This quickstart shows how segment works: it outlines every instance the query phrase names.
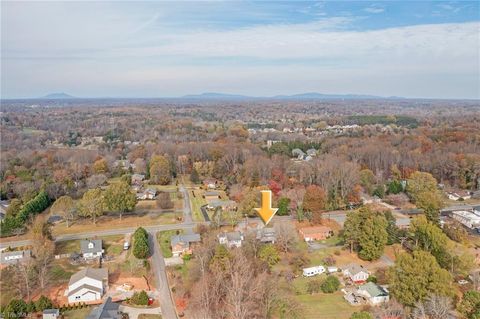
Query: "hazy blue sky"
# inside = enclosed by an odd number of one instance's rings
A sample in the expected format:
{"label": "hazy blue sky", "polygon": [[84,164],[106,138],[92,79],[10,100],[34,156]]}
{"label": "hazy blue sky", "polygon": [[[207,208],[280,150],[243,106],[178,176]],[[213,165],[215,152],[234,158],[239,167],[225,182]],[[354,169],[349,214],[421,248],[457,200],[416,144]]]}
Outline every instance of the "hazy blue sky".
{"label": "hazy blue sky", "polygon": [[152,97],[177,96],[206,92],[217,92],[263,96],[307,92],[372,94],[386,96],[453,98],[480,98],[480,7],[477,1],[459,2],[455,1],[305,2],[221,2],[11,2],[1,1],[1,94],[3,98],[38,97],[53,92],[62,92],[81,97]]}

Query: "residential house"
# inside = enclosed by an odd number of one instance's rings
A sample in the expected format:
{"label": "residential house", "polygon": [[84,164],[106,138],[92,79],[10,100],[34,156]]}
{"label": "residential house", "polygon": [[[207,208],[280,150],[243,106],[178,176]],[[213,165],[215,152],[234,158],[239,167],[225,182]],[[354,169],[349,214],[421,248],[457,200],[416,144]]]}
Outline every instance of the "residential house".
{"label": "residential house", "polygon": [[87,319],[118,319],[122,318],[121,313],[119,309],[120,304],[119,304],[112,302],[112,301],[111,297],[109,297],[99,306],[94,308],[86,318]]}
{"label": "residential house", "polygon": [[132,174],[131,178],[131,182],[132,186],[134,184],[140,185],[144,180],[145,179],[145,175],[141,174]]}
{"label": "residential house", "polygon": [[142,191],[143,187],[143,185],[135,184],[134,183],[131,187],[131,190],[136,193],[138,193]]}
{"label": "residential house", "polygon": [[115,168],[119,168],[123,170],[129,170],[131,168],[131,164],[130,161],[126,160],[115,160],[113,164],[114,169]]}
{"label": "residential house", "polygon": [[211,202],[216,201],[220,199],[220,193],[217,191],[206,191],[203,196],[204,198],[207,202]]}
{"label": "residential house", "polygon": [[55,319],[60,318],[60,314],[59,309],[44,309],[42,315],[42,319]]}
{"label": "residential house", "polygon": [[244,238],[241,232],[237,231],[233,231],[235,232],[224,232],[217,235],[220,244],[223,244],[230,248],[235,247],[239,248],[242,246],[242,242]]}
{"label": "residential house", "polygon": [[11,251],[7,252],[3,251],[0,254],[0,263],[6,265],[13,264],[17,262],[20,262],[28,260],[31,256],[31,251],[29,250],[20,250],[16,251]]}
{"label": "residential house", "polygon": [[480,227],[480,216],[472,212],[468,211],[453,211],[450,216],[465,226],[471,229],[477,228]]}
{"label": "residential house", "polygon": [[208,202],[207,208],[210,209],[215,209],[219,208],[223,210],[224,211],[235,211],[237,208],[237,204],[235,201],[229,200],[214,200],[209,203]]}
{"label": "residential house", "polygon": [[218,185],[218,180],[211,178],[206,178],[208,179],[204,179],[203,182],[204,187],[208,188],[209,189],[216,189]]}
{"label": "residential house", "polygon": [[343,270],[343,275],[351,280],[352,282],[357,283],[365,283],[369,276],[369,272],[363,266],[353,263],[349,265],[346,265],[348,266],[342,268]]}
{"label": "residential house", "polygon": [[306,155],[301,149],[297,148],[296,148],[292,150],[292,156],[296,157],[297,159],[302,160],[304,159]]}
{"label": "residential house", "polygon": [[152,188],[148,188],[143,191],[144,192],[137,193],[137,199],[142,200],[152,200],[156,198],[157,190]]}
{"label": "residential house", "polygon": [[328,238],[333,235],[333,233],[332,229],[326,226],[320,225],[321,226],[316,226],[306,227],[300,228],[299,231],[300,234],[306,242],[317,240],[324,240]]}
{"label": "residential house", "polygon": [[256,235],[257,240],[258,240],[263,243],[270,243],[274,244],[276,241],[276,233],[274,228],[270,227],[266,227],[259,229],[257,232],[257,237]]}
{"label": "residential house", "polygon": [[456,191],[450,192],[446,192],[447,197],[451,200],[459,201],[463,201],[471,198],[471,193],[468,191],[462,190],[458,190]]}
{"label": "residential house", "polygon": [[80,245],[80,250],[83,258],[87,260],[90,259],[100,258],[103,256],[104,250],[102,246],[102,240],[98,239],[96,240],[81,240]]}
{"label": "residential house", "polygon": [[190,243],[200,242],[201,238],[199,234],[183,234],[179,235],[176,235],[171,237],[171,247],[173,256],[177,257],[181,255],[190,254],[192,253],[191,247]]}
{"label": "residential house", "polygon": [[92,268],[88,267],[79,271],[71,276],[68,286],[68,302],[71,303],[86,302],[100,300],[108,288],[108,270],[105,268]]}
{"label": "residential house", "polygon": [[3,200],[1,201],[0,202],[0,221],[4,219],[6,217],[8,206],[9,208],[9,201],[7,200]]}
{"label": "residential house", "polygon": [[477,191],[472,192],[471,198],[476,199],[480,199],[480,190],[475,190]]}
{"label": "residential house", "polygon": [[306,152],[307,156],[309,156],[313,157],[317,155],[317,151],[313,148],[309,149]]}
{"label": "residential house", "polygon": [[388,302],[389,300],[389,293],[387,289],[383,287],[372,282],[368,282],[368,283],[362,285],[358,287],[357,293],[363,297],[366,298],[369,303],[370,304],[374,306],[377,305]]}

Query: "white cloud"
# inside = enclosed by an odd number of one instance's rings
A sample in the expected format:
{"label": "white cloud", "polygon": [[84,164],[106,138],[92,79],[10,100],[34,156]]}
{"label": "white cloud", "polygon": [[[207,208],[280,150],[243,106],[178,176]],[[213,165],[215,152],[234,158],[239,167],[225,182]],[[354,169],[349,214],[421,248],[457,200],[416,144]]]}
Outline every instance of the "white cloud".
{"label": "white cloud", "polygon": [[375,6],[370,6],[363,9],[365,10],[363,11],[374,14],[382,13],[386,10],[384,8]]}
{"label": "white cloud", "polygon": [[479,97],[479,22],[420,25],[365,31],[354,31],[348,28],[353,18],[338,17],[326,18],[310,23],[260,25],[252,27],[215,30],[178,29],[173,31],[161,26],[166,17],[160,8],[156,11],[119,11],[104,3],[96,3],[94,7],[77,5],[73,8],[60,4],[46,7],[36,3],[26,6],[21,3],[10,3],[6,15],[2,15],[2,92],[9,96],[39,96],[51,91],[65,91],[75,95],[121,95],[152,96],[177,95],[205,91],[222,91],[249,94],[268,94],[295,93],[304,91],[345,92],[385,95],[455,97]]}

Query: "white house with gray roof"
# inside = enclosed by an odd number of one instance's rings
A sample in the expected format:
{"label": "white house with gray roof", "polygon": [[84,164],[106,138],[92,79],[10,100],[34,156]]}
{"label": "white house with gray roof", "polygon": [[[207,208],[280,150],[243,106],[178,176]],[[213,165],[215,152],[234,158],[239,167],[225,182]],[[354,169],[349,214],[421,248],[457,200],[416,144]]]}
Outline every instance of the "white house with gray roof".
{"label": "white house with gray roof", "polygon": [[358,288],[357,293],[367,299],[368,303],[372,305],[377,305],[388,302],[389,300],[389,293],[387,289],[383,287],[372,282],[368,282],[368,283],[362,285]]}
{"label": "white house with gray roof", "polygon": [[84,259],[89,259],[100,258],[103,256],[104,250],[102,246],[102,240],[98,239],[96,240],[81,240],[80,245],[80,247],[81,253]]}
{"label": "white house with gray roof", "polygon": [[92,268],[88,267],[81,270],[71,276],[68,286],[68,302],[70,303],[87,302],[100,300],[108,288],[108,269],[104,268]]}
{"label": "white house with gray roof", "polygon": [[353,263],[342,268],[343,275],[348,278],[355,283],[365,283],[369,276],[369,274],[368,270],[363,267],[363,266]]}
{"label": "white house with gray roof", "polygon": [[239,248],[242,246],[242,242],[244,238],[242,233],[238,231],[233,231],[235,232],[224,232],[217,235],[220,244],[226,245],[229,248],[235,247]]}

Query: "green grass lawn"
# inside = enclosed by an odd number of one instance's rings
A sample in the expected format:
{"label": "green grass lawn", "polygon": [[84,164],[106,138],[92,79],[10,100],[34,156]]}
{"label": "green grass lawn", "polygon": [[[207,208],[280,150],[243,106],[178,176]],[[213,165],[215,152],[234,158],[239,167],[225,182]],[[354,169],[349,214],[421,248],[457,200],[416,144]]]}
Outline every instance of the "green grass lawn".
{"label": "green grass lawn", "polygon": [[157,239],[160,245],[164,257],[168,258],[173,256],[172,253],[170,243],[170,237],[176,234],[178,232],[175,230],[169,230],[171,231],[167,231],[159,232],[157,235]]}
{"label": "green grass lawn", "polygon": [[[190,198],[192,210],[192,216],[195,222],[196,221],[204,221],[203,215],[201,211],[200,207],[206,204],[206,200],[202,197],[203,191],[194,190],[190,190],[189,198]],[[195,192],[195,197],[194,195]]]}
{"label": "green grass lawn", "polygon": [[114,236],[110,236],[100,237],[103,241],[103,248],[104,248],[107,255],[116,256],[120,255],[122,253],[123,249],[124,236],[122,235],[112,235]]}
{"label": "green grass lawn", "polygon": [[360,308],[351,306],[344,300],[342,292],[337,292],[333,294],[328,294],[320,293],[312,295],[308,294],[297,295],[295,298],[300,302],[304,311],[304,319],[348,319],[353,312],[360,311],[362,310]]}
{"label": "green grass lawn", "polygon": [[73,310],[65,311],[63,314],[64,318],[67,319],[83,319],[87,317],[93,308],[92,307],[88,307],[86,308]]}
{"label": "green grass lawn", "polygon": [[68,254],[76,252],[80,253],[80,240],[71,240],[69,241],[64,241],[56,243],[55,252],[57,254]]}
{"label": "green grass lawn", "polygon": [[157,185],[149,184],[144,187],[146,188],[154,188],[158,190],[159,191],[177,191],[178,187],[175,185]]}
{"label": "green grass lawn", "polygon": [[144,260],[137,259],[133,254],[131,247],[127,252],[126,260],[120,263],[108,264],[109,271],[114,271],[119,268],[123,272],[127,272],[134,277],[141,277],[147,274],[147,270],[144,266]]}
{"label": "green grass lawn", "polygon": [[55,264],[50,270],[51,280],[57,282],[61,282],[68,281],[74,272],[69,271],[65,269],[65,268],[58,264]]}
{"label": "green grass lawn", "polygon": [[291,285],[292,285],[296,294],[299,295],[307,294],[307,288],[308,282],[315,280],[324,280],[326,277],[325,273],[321,275],[319,275],[311,277],[305,277],[301,276],[297,278],[294,279]]}

